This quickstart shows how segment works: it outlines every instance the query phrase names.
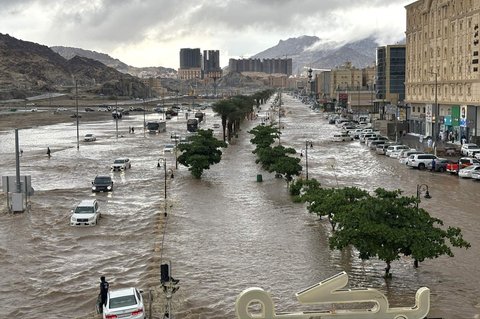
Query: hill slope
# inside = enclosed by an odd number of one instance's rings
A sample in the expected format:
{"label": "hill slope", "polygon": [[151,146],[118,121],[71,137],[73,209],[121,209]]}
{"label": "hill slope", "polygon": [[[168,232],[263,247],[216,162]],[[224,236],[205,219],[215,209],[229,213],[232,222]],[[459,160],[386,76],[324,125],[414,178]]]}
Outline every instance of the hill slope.
{"label": "hill slope", "polygon": [[292,64],[293,74],[298,74],[304,71],[304,67],[321,68],[331,69],[344,64],[347,60],[353,63],[351,65],[361,68],[371,65],[376,61],[376,49],[378,45],[374,39],[370,37],[359,41],[348,43],[330,42],[326,42],[315,36],[302,36],[297,38],[290,38],[286,40],[280,40],[278,44],[253,56],[252,58],[292,58]]}
{"label": "hill slope", "polygon": [[93,93],[111,94],[121,96],[145,97],[148,90],[140,80],[130,75],[121,73],[95,60],[77,57],[68,60],[46,46],[27,41],[23,41],[0,33],[0,99],[20,99],[47,92],[67,92],[75,86],[75,81],[83,89]]}
{"label": "hill slope", "polygon": [[176,74],[176,70],[171,68],[159,67],[147,67],[139,68],[128,65],[121,61],[117,59],[113,58],[107,54],[101,53],[94,51],[78,48],[58,46],[54,46],[50,48],[59,54],[63,57],[68,60],[74,57],[74,56],[78,56],[96,60],[123,73],[125,73],[142,78],[143,77],[169,77]]}

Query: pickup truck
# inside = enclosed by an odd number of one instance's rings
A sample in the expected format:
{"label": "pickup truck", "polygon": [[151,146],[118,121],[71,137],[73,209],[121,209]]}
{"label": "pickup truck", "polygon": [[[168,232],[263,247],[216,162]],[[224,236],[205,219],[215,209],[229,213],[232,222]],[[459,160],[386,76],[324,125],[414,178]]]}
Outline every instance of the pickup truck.
{"label": "pickup truck", "polygon": [[467,157],[463,157],[458,160],[458,161],[446,164],[446,171],[450,173],[451,174],[458,174],[458,171],[461,169],[474,164],[479,164],[480,166],[480,162],[478,159]]}

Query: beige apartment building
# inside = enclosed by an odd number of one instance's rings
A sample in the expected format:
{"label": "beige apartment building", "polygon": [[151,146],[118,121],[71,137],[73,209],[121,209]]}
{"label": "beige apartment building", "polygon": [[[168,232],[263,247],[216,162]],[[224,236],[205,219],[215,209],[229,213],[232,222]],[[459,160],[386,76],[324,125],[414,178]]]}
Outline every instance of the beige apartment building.
{"label": "beige apartment building", "polygon": [[480,0],[419,0],[406,6],[406,96],[405,101],[409,109],[409,117],[410,131],[428,136],[439,138],[452,137],[457,142],[463,137],[472,142],[479,142],[480,104],[480,66],[479,62],[480,40],[479,32],[480,16]]}
{"label": "beige apartment building", "polygon": [[373,111],[375,67],[369,67],[361,69],[353,67],[351,63],[347,63],[330,71],[322,71],[315,74],[315,88],[319,102],[324,104],[335,99],[339,105],[354,113],[368,113]]}

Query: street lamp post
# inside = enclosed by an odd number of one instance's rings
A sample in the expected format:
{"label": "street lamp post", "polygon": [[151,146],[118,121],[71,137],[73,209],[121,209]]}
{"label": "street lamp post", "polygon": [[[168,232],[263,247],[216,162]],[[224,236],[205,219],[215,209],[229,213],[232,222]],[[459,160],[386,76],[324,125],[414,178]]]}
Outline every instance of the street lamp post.
{"label": "street lamp post", "polygon": [[145,101],[143,98],[143,121],[144,119],[143,123],[144,137],[145,138],[146,136],[146,118],[145,111],[146,113],[145,106]]}
{"label": "street lamp post", "polygon": [[426,184],[417,184],[416,193],[416,197],[417,201],[416,204],[416,208],[418,211],[419,205],[420,197],[422,193],[426,193],[425,194],[424,198],[428,199],[432,198],[431,197],[429,193],[429,186]]}
{"label": "street lamp post", "polygon": [[[164,216],[167,217],[167,175],[166,158],[160,158],[157,163],[157,167],[160,167],[160,161],[164,162],[163,163],[164,171]],[[174,177],[173,171],[169,169],[168,171],[171,175],[171,178],[175,178]]]}
{"label": "street lamp post", "polygon": [[438,84],[438,80],[437,82],[438,77],[438,73],[434,72],[429,72],[429,73],[434,75],[434,87],[435,85],[434,94],[434,103],[435,109],[434,116],[434,120],[432,124],[433,125],[432,132],[432,138],[435,142],[437,140],[439,133],[439,129],[438,125],[439,121],[438,120],[439,110],[437,98]]}
{"label": "street lamp post", "polygon": [[79,118],[78,101],[78,89],[77,82],[75,79],[75,94],[76,112],[76,121],[77,145],[77,150],[79,150]]}
{"label": "street lamp post", "polygon": [[306,180],[308,181],[309,176],[308,173],[308,147],[310,144],[310,148],[313,148],[313,142],[311,141],[306,140],[305,145],[305,152],[306,168]]}

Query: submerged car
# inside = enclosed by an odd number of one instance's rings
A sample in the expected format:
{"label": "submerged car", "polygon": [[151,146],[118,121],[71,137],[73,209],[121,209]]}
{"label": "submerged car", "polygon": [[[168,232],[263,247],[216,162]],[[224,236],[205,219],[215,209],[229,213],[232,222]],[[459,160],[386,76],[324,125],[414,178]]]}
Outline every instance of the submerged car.
{"label": "submerged car", "polygon": [[164,147],[163,152],[166,153],[173,153],[175,148],[175,145],[173,144],[166,144]]}
{"label": "submerged car", "polygon": [[94,134],[88,133],[90,134],[86,134],[84,137],[84,141],[88,142],[95,141],[96,141],[96,136]]}
{"label": "submerged car", "polygon": [[109,291],[107,295],[107,300],[105,305],[103,305],[103,318],[106,319],[120,318],[125,319],[146,319],[145,310],[143,301],[142,292],[135,288],[131,287],[127,288],[113,290]]}
{"label": "submerged car", "polygon": [[93,182],[92,183],[92,192],[101,192],[112,191],[113,189],[113,181],[111,177],[109,176],[96,176]]}
{"label": "submerged car", "polygon": [[100,215],[98,202],[94,199],[92,200],[83,200],[76,206],[74,210],[71,211],[72,215],[70,219],[70,226],[95,226],[98,222]]}
{"label": "submerged car", "polygon": [[125,171],[126,169],[131,168],[131,163],[129,159],[130,158],[117,158],[119,159],[115,159],[113,165],[112,163],[111,169],[114,171]]}

